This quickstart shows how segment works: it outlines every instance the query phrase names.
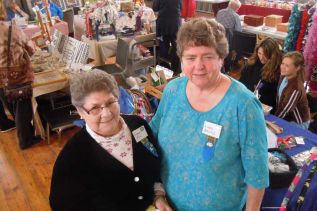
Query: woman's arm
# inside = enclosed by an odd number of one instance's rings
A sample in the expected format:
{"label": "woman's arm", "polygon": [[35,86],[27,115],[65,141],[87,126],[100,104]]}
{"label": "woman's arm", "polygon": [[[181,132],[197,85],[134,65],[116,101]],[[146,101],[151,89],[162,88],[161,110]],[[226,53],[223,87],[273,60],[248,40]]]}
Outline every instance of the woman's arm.
{"label": "woman's arm", "polygon": [[261,204],[265,189],[258,189],[251,187],[253,186],[248,185],[247,198],[246,207],[246,211],[256,211],[260,210],[260,208]]}

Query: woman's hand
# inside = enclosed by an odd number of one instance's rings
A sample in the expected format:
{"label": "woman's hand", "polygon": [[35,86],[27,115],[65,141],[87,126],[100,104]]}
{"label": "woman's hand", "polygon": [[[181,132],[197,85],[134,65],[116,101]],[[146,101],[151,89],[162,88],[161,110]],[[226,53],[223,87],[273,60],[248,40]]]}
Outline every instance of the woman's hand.
{"label": "woman's hand", "polygon": [[166,196],[156,196],[154,199],[154,204],[157,209],[161,211],[173,211],[173,210],[169,205],[165,197]]}

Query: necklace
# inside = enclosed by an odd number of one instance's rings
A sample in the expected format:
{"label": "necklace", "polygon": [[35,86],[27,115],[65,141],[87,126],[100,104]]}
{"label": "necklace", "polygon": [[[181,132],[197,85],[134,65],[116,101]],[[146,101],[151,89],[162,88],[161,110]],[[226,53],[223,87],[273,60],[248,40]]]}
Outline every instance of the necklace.
{"label": "necklace", "polygon": [[201,93],[198,95],[202,96],[206,96],[207,97],[214,93],[220,85],[222,81],[222,77],[220,74],[219,78],[217,78],[215,85],[208,93],[207,95],[202,95]]}
{"label": "necklace", "polygon": [[[216,98],[210,97],[218,88],[222,82],[223,80],[221,74],[219,78],[217,78],[217,79],[214,86],[211,90],[207,91],[204,92],[208,94],[202,94],[202,93],[198,91],[196,86],[190,87],[188,87],[187,92],[188,90],[187,94],[188,100],[190,104],[194,109],[198,111],[203,112],[210,110],[215,104],[215,102],[216,102],[218,97],[216,95]],[[216,100],[212,100],[211,98],[216,99]]]}
{"label": "necklace", "polygon": [[208,96],[214,93],[217,89],[221,83],[222,81],[222,76],[220,75],[216,82],[216,83],[215,87],[211,90],[207,96]]}

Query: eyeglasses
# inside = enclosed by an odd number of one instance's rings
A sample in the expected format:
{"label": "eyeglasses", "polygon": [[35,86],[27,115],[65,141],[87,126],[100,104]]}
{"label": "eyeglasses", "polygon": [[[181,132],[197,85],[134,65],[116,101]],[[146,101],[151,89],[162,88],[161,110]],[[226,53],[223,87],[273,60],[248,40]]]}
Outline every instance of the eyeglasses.
{"label": "eyeglasses", "polygon": [[100,114],[103,110],[105,108],[109,109],[110,110],[114,108],[115,108],[116,103],[118,103],[118,102],[117,98],[116,100],[112,100],[104,104],[106,105],[102,106],[96,106],[89,110],[88,110],[83,107],[82,108],[88,115],[92,115],[96,116]]}

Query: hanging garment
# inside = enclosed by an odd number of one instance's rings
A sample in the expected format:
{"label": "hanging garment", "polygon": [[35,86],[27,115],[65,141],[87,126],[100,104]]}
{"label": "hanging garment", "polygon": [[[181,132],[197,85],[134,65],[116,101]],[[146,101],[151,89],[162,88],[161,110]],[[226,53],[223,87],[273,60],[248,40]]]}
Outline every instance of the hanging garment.
{"label": "hanging garment", "polygon": [[304,37],[302,43],[302,49],[304,49],[306,45],[309,32],[309,31],[311,28],[313,21],[313,15],[315,11],[315,8],[312,8],[308,10],[308,14],[309,18],[306,29]]}
{"label": "hanging garment", "polygon": [[301,25],[297,41],[296,46],[296,51],[301,51],[303,50],[302,45],[305,34],[307,27],[307,26],[309,19],[308,11],[306,9],[304,12],[303,10],[301,21]]}
{"label": "hanging garment", "polygon": [[317,75],[317,35],[316,37],[317,31],[317,13],[315,12],[313,16],[313,23],[311,28],[309,32],[307,42],[305,46],[304,53],[305,64],[306,78],[307,81],[310,81],[309,85],[311,90],[316,91],[317,91],[317,77],[311,77],[314,76],[314,72],[315,70]]}
{"label": "hanging garment", "polygon": [[287,36],[284,43],[283,51],[286,52],[294,51],[296,48],[296,43],[300,29],[300,28],[302,13],[298,8],[298,4],[295,4],[291,13],[291,15],[289,19],[289,23],[290,23]]}

